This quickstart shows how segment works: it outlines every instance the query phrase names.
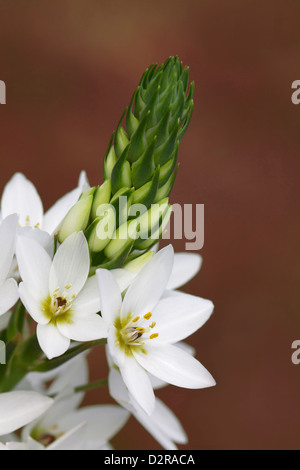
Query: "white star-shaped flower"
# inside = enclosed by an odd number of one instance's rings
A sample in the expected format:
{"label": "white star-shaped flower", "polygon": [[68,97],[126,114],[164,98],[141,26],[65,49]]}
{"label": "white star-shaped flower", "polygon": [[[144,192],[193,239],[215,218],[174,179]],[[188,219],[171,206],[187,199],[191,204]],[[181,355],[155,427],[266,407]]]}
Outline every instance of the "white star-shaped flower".
{"label": "white star-shaped flower", "polygon": [[78,400],[76,394],[70,395],[66,393],[66,395],[58,396],[52,405],[41,418],[30,424],[23,429],[22,436],[22,441],[27,442],[30,437],[42,445],[48,450],[85,450],[102,449],[114,435],[118,433],[126,423],[129,417],[129,412],[120,407],[115,405],[98,405],[83,407],[77,410],[78,404]]}
{"label": "white star-shaped flower", "polygon": [[174,344],[189,336],[201,327],[209,318],[213,310],[213,305],[211,301],[174,291],[166,291],[173,268],[174,254],[173,249],[170,245],[156,254],[138,274],[130,285],[123,299],[120,289],[111,272],[101,269],[97,271],[102,317],[108,328],[108,348],[113,361],[119,368],[123,379],[128,390],[140,406],[149,414],[153,412],[155,404],[155,399],[152,386],[147,372],[168,383],[181,387],[194,389],[208,387],[215,385],[215,381],[211,375],[197,360]]}
{"label": "white star-shaped flower", "polygon": [[83,191],[89,187],[85,172],[81,172],[77,188],[66,194],[61,198],[44,214],[43,204],[39,195],[33,183],[29,180],[21,173],[16,173],[6,185],[3,192],[1,200],[1,216],[4,218],[12,214],[18,214],[20,227],[25,227],[38,228],[46,232],[50,235],[54,233],[67,213],[76,202]]}
{"label": "white star-shaped flower", "polygon": [[90,265],[89,252],[87,242],[82,232],[69,236],[58,249],[52,261],[46,250],[34,240],[26,237],[18,237],[16,253],[22,281],[19,286],[20,297],[28,312],[37,323],[37,337],[41,348],[49,359],[62,355],[69,348],[70,340],[83,341],[89,341],[106,337],[106,328],[101,317],[96,313],[100,311],[99,293],[97,287],[97,281],[95,276],[88,278]]}
{"label": "white star-shaped flower", "polygon": [[[109,441],[125,424],[129,417],[129,412],[120,407],[113,405],[98,405],[79,408],[84,398],[84,392],[74,393],[75,388],[89,382],[88,362],[85,353],[74,358],[55,369],[44,373],[30,373],[20,386],[31,386],[49,396],[55,396],[52,406],[41,416],[24,427],[21,434],[22,442],[17,445],[35,449],[46,450],[99,450],[107,447]],[[6,440],[8,448],[15,448],[16,444],[12,444],[10,435]]]}

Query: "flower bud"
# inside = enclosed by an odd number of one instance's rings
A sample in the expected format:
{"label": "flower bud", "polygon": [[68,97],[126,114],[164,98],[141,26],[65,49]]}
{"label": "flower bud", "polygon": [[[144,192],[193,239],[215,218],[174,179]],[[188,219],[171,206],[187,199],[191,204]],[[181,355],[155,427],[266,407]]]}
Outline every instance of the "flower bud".
{"label": "flower bud", "polygon": [[115,257],[119,257],[128,247],[133,245],[134,239],[134,231],[130,230],[130,226],[131,222],[130,221],[125,223],[118,228],[114,234],[113,238],[107,246],[104,251],[105,256],[109,259],[111,259]]}
{"label": "flower bud", "polygon": [[169,207],[168,198],[163,199],[163,200],[156,204],[151,205],[150,209],[146,212],[133,221],[136,225],[136,240],[135,247],[143,240],[147,240],[152,235],[157,232],[161,224],[163,219],[167,212]]}
{"label": "flower bud", "polygon": [[60,243],[61,243],[73,233],[76,232],[84,231],[88,224],[90,216],[91,209],[93,201],[93,197],[94,196],[90,195],[86,197],[79,200],[70,210],[63,221],[58,233],[58,239]]}
{"label": "flower bud", "polygon": [[107,179],[102,185],[97,187],[94,193],[94,197],[93,202],[91,213],[91,218],[94,219],[97,217],[97,211],[98,207],[104,204],[108,204],[110,202],[111,192],[111,183],[110,179]]}
{"label": "flower bud", "polygon": [[161,239],[170,220],[170,219],[172,212],[172,206],[168,204],[168,208],[163,217],[161,223],[159,227],[155,232],[151,234],[151,237],[145,240],[140,242],[136,242],[136,244],[135,248],[138,250],[150,250],[153,246],[157,244],[160,239]]}
{"label": "flower bud", "polygon": [[116,216],[115,211],[113,206],[108,204],[104,204],[98,207],[98,216],[93,222],[85,233],[88,243],[91,252],[96,253],[101,252],[108,244],[110,242],[115,230],[116,222]]}
{"label": "flower bud", "polygon": [[138,272],[151,260],[154,254],[154,251],[149,251],[128,262],[123,266],[123,268],[129,271],[137,273]]}

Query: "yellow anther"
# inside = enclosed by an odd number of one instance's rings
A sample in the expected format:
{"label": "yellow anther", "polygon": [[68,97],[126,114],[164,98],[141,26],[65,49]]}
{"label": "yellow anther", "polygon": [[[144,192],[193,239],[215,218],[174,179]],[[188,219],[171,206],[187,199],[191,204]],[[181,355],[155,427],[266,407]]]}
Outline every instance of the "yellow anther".
{"label": "yellow anther", "polygon": [[150,334],[150,339],[154,339],[158,337],[159,335],[159,333],[155,333],[151,335]]}
{"label": "yellow anther", "polygon": [[40,223],[38,222],[35,226],[35,228],[40,228]]}
{"label": "yellow anther", "polygon": [[137,322],[140,318],[138,315],[137,317],[135,317],[132,321],[133,323]]}
{"label": "yellow anther", "polygon": [[138,332],[144,333],[145,332],[145,328],[141,327],[136,327],[135,330],[140,331]]}
{"label": "yellow anther", "polygon": [[151,327],[149,328],[154,328],[156,326],[156,322],[155,321],[150,324],[152,325],[148,325]]}
{"label": "yellow anther", "polygon": [[148,320],[152,317],[152,313],[150,312],[148,312],[148,313],[144,315],[144,317],[147,321]]}
{"label": "yellow anther", "polygon": [[68,284],[64,287],[66,290],[67,290],[71,288],[72,286],[72,284],[70,283]]}

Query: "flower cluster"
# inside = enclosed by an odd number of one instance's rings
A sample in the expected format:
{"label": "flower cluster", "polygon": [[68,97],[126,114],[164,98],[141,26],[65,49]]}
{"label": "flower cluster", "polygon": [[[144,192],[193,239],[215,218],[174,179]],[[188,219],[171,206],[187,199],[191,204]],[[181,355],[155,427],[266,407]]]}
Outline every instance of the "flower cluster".
{"label": "flower cluster", "polygon": [[[216,385],[213,377],[195,357],[195,350],[183,341],[201,327],[213,313],[213,302],[178,290],[197,274],[201,266],[201,257],[197,254],[185,253],[175,254],[171,245],[159,250],[157,240],[150,237],[150,233],[161,236],[171,211],[167,198],[173,186],[178,147],[191,117],[193,86],[188,93],[188,73],[175,58],[170,58],[163,66],[146,71],[129,107],[126,130],[119,126],[104,161],[105,182],[100,186],[91,188],[85,172],[81,174],[76,188],[61,198],[44,214],[42,202],[34,186],[24,175],[18,173],[6,184],[1,200],[0,244],[0,344],[6,346],[5,364],[0,365],[0,450],[111,449],[110,440],[126,423],[130,415],[134,416],[164,449],[176,449],[176,444],[185,444],[188,438],[174,413],[155,396],[155,390],[170,384],[182,388],[199,389]],[[87,353],[98,345],[106,355],[109,371],[108,376],[89,384]],[[98,405],[87,407],[80,406],[87,390],[107,385],[111,396],[117,404]],[[129,204],[125,210],[118,208],[119,222],[114,219],[113,227],[103,239],[99,235],[99,227],[104,228],[109,206],[115,208],[123,195],[129,196]],[[116,233],[121,235],[133,220],[139,229],[139,236],[112,237]],[[150,206],[156,202],[165,209],[154,220],[149,217]],[[145,209],[136,218],[130,210],[134,202],[143,202]]]}

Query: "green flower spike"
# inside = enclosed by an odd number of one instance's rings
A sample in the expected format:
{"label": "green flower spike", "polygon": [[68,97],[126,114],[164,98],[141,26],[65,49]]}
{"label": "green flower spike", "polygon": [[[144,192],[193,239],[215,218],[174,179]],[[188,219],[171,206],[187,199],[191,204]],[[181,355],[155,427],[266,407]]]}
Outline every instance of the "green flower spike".
{"label": "green flower spike", "polygon": [[[84,230],[89,244],[91,259],[91,273],[99,267],[110,269],[119,267],[147,253],[162,236],[172,212],[168,199],[174,183],[178,167],[177,160],[179,146],[191,119],[193,108],[194,83],[189,84],[189,68],[183,66],[177,57],[171,57],[159,67],[155,63],[145,71],[128,107],[123,114],[116,131],[112,136],[104,160],[104,182],[101,186],[91,189],[81,197],[87,202],[78,201],[78,207],[71,209],[59,233],[59,241],[63,240],[71,230]],[[73,216],[78,220],[72,222]]]}

